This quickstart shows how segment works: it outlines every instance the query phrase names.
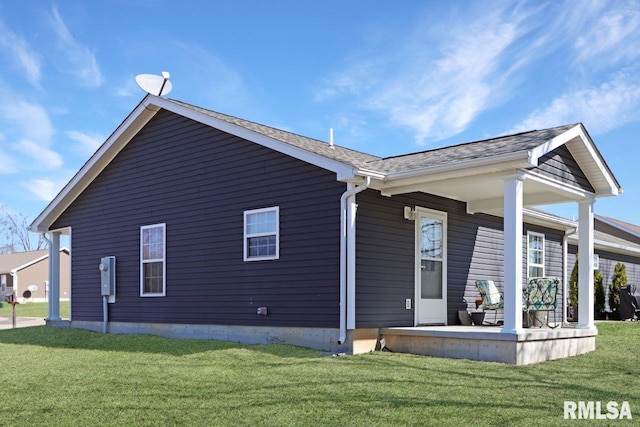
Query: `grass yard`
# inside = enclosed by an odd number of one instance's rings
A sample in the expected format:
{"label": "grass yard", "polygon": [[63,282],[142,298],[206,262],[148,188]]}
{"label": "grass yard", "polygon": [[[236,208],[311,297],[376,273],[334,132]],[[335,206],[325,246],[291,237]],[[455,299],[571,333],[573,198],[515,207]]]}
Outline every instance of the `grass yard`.
{"label": "grass yard", "polygon": [[[44,302],[31,302],[27,303],[19,304],[16,307],[16,316],[21,317],[32,317],[45,318],[48,314],[48,303]],[[68,318],[69,308],[69,301],[60,301],[60,314],[61,318]],[[0,308],[0,316],[8,317],[12,316],[12,308],[11,304],[5,302],[4,307]],[[0,426],[1,424],[1,418],[0,420]]]}
{"label": "grass yard", "polygon": [[[640,323],[598,323],[597,351],[579,357],[520,367],[493,363],[445,359],[384,352],[342,357],[321,356],[316,351],[281,345],[247,345],[201,340],[173,340],[151,336],[104,335],[87,331],[36,327],[0,331],[0,354],[3,360],[0,375],[0,425],[19,426],[99,426],[108,425],[131,426],[211,425],[308,426],[468,425],[473,426],[505,425],[550,426],[568,424],[563,418],[563,401],[575,401],[628,402],[633,414],[633,420],[604,420],[605,425],[633,425],[640,420]],[[589,424],[593,422],[581,420],[572,423]]]}

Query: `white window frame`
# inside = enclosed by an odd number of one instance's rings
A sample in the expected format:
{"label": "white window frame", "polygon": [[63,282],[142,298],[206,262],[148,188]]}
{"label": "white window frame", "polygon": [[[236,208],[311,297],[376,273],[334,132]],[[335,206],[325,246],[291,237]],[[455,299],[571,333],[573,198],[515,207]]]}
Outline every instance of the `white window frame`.
{"label": "white window frame", "polygon": [[[166,223],[160,223],[158,224],[146,225],[140,227],[140,297],[162,297],[166,296]],[[144,231],[155,228],[162,228],[162,258],[152,259],[144,259]],[[151,263],[154,262],[162,262],[162,292],[145,292],[144,287],[145,283],[144,268],[146,263]]]}
{"label": "white window frame", "polygon": [[[533,267],[542,268],[542,273],[541,277],[545,277],[545,235],[542,233],[532,232],[528,231],[527,234],[527,278],[530,278],[530,268]],[[530,242],[531,244],[530,237],[535,236],[541,238],[542,244],[542,264],[535,264],[530,262],[531,258],[530,257],[530,253],[531,249]]]}
{"label": "white window frame", "polygon": [[[243,233],[244,237],[243,242],[243,258],[245,262],[279,259],[279,206],[263,208],[244,211]],[[273,231],[258,233],[247,233],[247,223],[248,217],[254,214],[264,213],[265,212],[275,212],[276,215],[275,230]],[[267,256],[258,256],[250,257],[248,253],[248,241],[250,238],[261,237],[265,237],[267,236],[275,236],[276,243],[275,254]]]}

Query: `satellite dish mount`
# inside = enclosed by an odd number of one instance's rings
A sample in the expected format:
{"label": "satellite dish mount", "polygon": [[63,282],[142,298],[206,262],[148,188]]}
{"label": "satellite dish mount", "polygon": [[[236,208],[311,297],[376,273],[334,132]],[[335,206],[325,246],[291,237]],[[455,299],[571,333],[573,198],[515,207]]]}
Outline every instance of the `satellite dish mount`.
{"label": "satellite dish mount", "polygon": [[141,89],[150,94],[158,96],[162,96],[168,94],[172,89],[172,84],[169,80],[170,76],[170,72],[163,71],[162,75],[146,74],[140,74],[136,76],[136,82]]}

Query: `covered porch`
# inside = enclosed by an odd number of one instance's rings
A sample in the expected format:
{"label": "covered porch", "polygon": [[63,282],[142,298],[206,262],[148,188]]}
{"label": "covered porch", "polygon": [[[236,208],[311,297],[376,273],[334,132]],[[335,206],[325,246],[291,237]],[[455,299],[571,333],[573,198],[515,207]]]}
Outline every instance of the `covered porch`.
{"label": "covered porch", "polygon": [[[503,277],[485,277],[486,280],[501,280],[504,299],[504,321],[500,327],[485,327],[450,325],[432,325],[421,323],[418,316],[413,327],[394,327],[380,328],[378,334],[380,341],[393,351],[436,356],[519,364],[528,364],[583,354],[594,350],[597,331],[594,321],[593,281],[594,205],[597,198],[618,195],[622,190],[583,126],[578,124],[545,131],[533,131],[525,136],[518,135],[443,149],[441,153],[425,152],[425,158],[440,158],[441,162],[410,170],[389,171],[383,182],[373,181],[371,186],[380,190],[382,195],[391,197],[414,192],[422,192],[464,202],[468,214],[484,213],[503,218]],[[578,323],[566,323],[566,309],[562,303],[562,324],[556,329],[523,327],[523,287],[528,278],[523,247],[523,218],[530,208],[561,203],[577,203],[579,215],[577,226],[580,258],[578,292]],[[565,274],[561,277],[563,288],[557,296],[566,300],[568,283],[565,245],[563,262]],[[566,234],[575,233],[575,225],[566,229]]]}

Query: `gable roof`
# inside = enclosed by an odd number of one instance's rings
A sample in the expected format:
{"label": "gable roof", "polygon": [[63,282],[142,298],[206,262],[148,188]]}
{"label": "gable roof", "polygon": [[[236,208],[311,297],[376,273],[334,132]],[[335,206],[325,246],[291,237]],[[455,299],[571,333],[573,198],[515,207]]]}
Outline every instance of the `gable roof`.
{"label": "gable roof", "polygon": [[636,225],[616,219],[604,216],[599,215],[595,215],[595,219],[599,220],[609,225],[618,229],[635,237],[640,238],[640,226]]}
{"label": "gable roof", "polygon": [[[0,274],[9,274],[10,272],[19,270],[29,266],[48,257],[49,253],[48,249],[20,252],[9,254],[0,254]],[[61,252],[69,253],[69,250],[65,248],[61,248]]]}
{"label": "gable roof", "polygon": [[387,173],[394,173],[421,168],[430,167],[458,162],[512,154],[518,152],[526,152],[539,146],[543,142],[549,141],[578,124],[571,124],[548,129],[531,131],[450,146],[385,158],[372,163]]}
{"label": "gable roof", "polygon": [[622,190],[611,171],[581,124],[564,125],[544,130],[538,130],[414,153],[384,158],[306,137],[290,132],[194,106],[180,101],[147,95],[37,218],[31,225],[31,231],[47,231],[57,218],[100,173],[161,108],[333,172],[340,181],[356,181],[364,177],[372,178],[372,188],[396,191],[420,191],[405,188],[406,185],[474,175],[519,170],[537,166],[538,159],[565,143],[596,191],[596,196],[616,194]]}
{"label": "gable roof", "polygon": [[167,99],[167,101],[203,114],[257,133],[308,151],[312,153],[350,165],[356,168],[366,169],[372,163],[382,159],[377,156],[368,154],[336,145],[331,146],[325,142],[261,124],[188,104],[177,100]]}

